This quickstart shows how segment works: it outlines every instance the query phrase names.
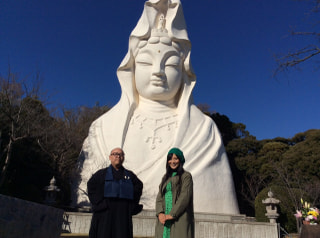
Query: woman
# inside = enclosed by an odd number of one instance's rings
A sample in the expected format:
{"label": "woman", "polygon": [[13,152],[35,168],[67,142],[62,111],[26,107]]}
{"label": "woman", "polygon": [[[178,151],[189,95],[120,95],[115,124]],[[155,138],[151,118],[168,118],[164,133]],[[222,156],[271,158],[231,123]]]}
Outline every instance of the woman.
{"label": "woman", "polygon": [[193,201],[193,182],[191,174],[183,169],[183,165],[185,161],[183,153],[179,148],[171,148],[167,156],[166,173],[162,179],[156,201],[156,215],[158,217],[155,230],[155,238],[176,238],[180,237],[187,238],[194,238],[194,224]]}

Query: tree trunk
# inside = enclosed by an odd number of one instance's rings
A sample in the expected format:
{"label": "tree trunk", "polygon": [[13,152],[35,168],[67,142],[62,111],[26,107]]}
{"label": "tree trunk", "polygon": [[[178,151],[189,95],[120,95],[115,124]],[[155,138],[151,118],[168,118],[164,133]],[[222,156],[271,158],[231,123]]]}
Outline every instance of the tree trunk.
{"label": "tree trunk", "polygon": [[13,141],[12,138],[10,138],[9,143],[7,147],[7,153],[6,158],[4,164],[2,168],[0,180],[0,187],[2,187],[5,181],[8,167],[11,159],[12,149],[13,145]]}

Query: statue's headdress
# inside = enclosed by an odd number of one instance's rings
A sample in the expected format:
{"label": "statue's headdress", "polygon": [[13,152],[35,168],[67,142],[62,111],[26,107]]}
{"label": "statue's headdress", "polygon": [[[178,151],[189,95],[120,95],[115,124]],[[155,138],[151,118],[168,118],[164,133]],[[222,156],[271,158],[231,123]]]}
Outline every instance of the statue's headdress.
{"label": "statue's headdress", "polygon": [[195,77],[190,61],[190,56],[191,44],[187,32],[182,6],[179,0],[150,0],[145,3],[143,12],[136,26],[130,34],[129,43],[129,52],[123,60],[118,70],[127,68],[129,62],[133,55],[135,55],[137,49],[142,47],[147,43],[157,43],[159,42],[170,45],[172,41],[177,42],[181,45],[185,52],[185,60],[184,67],[190,80],[194,82]]}
{"label": "statue's headdress", "polygon": [[[142,14],[136,26],[130,35],[129,40],[129,50],[119,67],[117,71],[117,75],[121,86],[122,92],[120,100],[116,106],[111,110],[115,111],[121,108],[121,110],[127,110],[128,116],[126,117],[122,115],[121,120],[119,117],[120,124],[123,124],[123,132],[127,130],[129,121],[125,118],[131,118],[139,100],[135,85],[134,74],[134,57],[140,47],[144,47],[139,44],[156,43],[158,42],[170,44],[172,42],[178,43],[180,48],[183,49],[183,74],[182,78],[183,84],[181,88],[179,97],[177,99],[177,112],[181,111],[181,118],[188,118],[189,107],[192,103],[192,91],[195,84],[196,78],[192,68],[190,60],[191,44],[188,37],[182,6],[179,0],[150,0],[145,2],[144,9]],[[124,134],[121,138],[121,142],[115,142],[115,144],[122,145],[124,144]],[[185,132],[185,126],[181,122],[182,134]],[[180,136],[180,129],[177,136]]]}
{"label": "statue's headdress", "polygon": [[153,41],[157,35],[163,36],[167,34],[169,38],[175,41],[185,41],[185,43],[191,45],[187,34],[185,22],[181,4],[179,0],[151,0],[146,2],[143,13],[136,26],[132,32],[129,38],[149,39],[149,41]]}

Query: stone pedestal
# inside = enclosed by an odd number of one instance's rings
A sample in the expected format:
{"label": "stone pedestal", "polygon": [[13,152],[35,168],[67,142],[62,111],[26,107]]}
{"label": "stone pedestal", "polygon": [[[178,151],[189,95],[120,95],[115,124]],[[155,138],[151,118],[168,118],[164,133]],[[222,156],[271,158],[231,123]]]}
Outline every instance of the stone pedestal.
{"label": "stone pedestal", "polygon": [[[257,222],[252,218],[241,215],[211,214],[207,213],[195,213],[195,238],[258,238],[278,238],[278,228],[277,224],[274,224],[262,222]],[[135,237],[154,237],[155,221],[156,223],[155,211],[151,210],[143,210],[141,213],[133,217],[133,232]],[[67,212],[70,229],[71,233],[88,233],[89,231],[91,219],[91,213],[85,213]]]}

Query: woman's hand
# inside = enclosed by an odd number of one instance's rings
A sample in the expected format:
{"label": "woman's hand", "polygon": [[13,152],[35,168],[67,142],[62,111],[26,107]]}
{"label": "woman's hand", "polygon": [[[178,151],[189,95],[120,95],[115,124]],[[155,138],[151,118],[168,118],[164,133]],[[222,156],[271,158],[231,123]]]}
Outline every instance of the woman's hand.
{"label": "woman's hand", "polygon": [[160,213],[158,216],[159,222],[164,225],[166,220],[166,215],[164,213]]}
{"label": "woman's hand", "polygon": [[159,222],[164,225],[167,220],[171,220],[174,218],[172,216],[168,214],[166,216],[164,213],[160,213],[158,216]]}

